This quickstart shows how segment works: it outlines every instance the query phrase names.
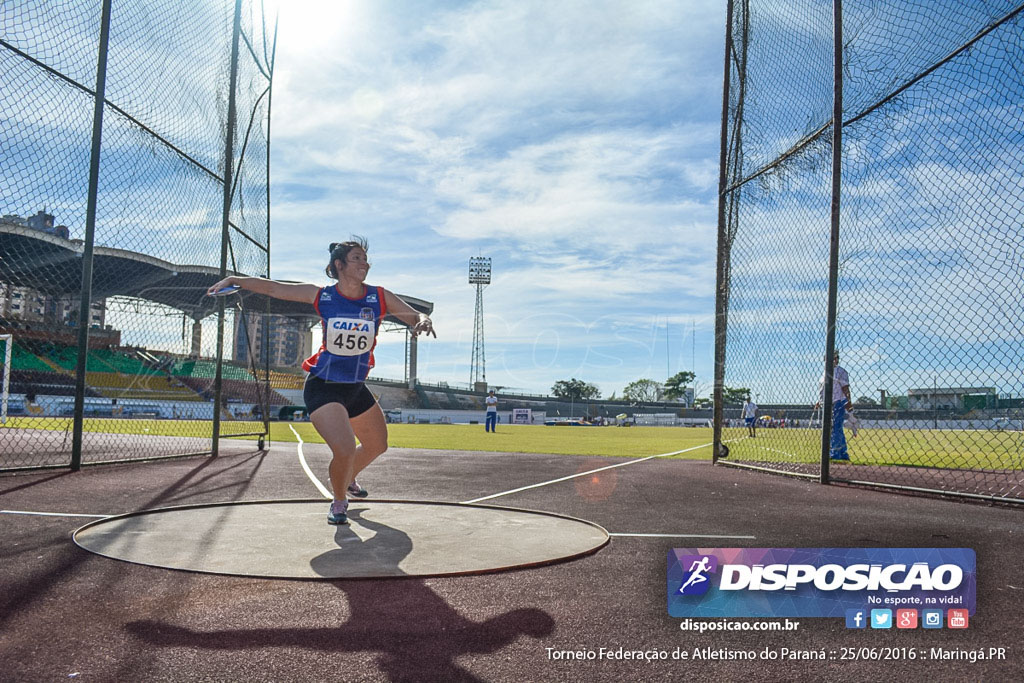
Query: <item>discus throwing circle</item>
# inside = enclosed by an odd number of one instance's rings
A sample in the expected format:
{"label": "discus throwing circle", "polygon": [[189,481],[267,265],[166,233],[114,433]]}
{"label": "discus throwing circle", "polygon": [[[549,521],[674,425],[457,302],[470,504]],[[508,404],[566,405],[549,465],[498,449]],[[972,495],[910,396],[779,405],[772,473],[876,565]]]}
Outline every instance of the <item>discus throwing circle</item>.
{"label": "discus throwing circle", "polygon": [[72,535],[75,543],[85,550],[109,558],[156,567],[206,573],[268,578],[311,579],[425,577],[487,573],[550,564],[592,554],[609,542],[609,532],[592,522],[550,513],[506,507],[456,503],[384,500],[350,502],[348,525],[332,527],[326,523],[328,502],[316,500],[234,502],[153,509],[102,519],[83,526]]}

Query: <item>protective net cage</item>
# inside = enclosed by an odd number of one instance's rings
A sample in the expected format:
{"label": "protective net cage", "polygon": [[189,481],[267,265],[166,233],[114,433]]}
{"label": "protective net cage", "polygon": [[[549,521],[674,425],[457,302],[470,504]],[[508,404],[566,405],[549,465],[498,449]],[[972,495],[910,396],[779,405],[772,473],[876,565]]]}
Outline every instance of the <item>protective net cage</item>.
{"label": "protective net cage", "polygon": [[[716,459],[721,462],[834,480],[911,488],[1019,502],[1024,501],[1024,304],[1019,288],[1024,266],[1024,4],[1004,1],[896,0],[839,3],[841,78],[833,77],[837,41],[832,0],[734,0],[729,17],[723,130],[718,293]],[[853,411],[832,421],[832,396],[817,411],[831,325],[840,366],[848,372]],[[838,91],[842,105],[839,165],[833,160],[833,101]],[[838,262],[831,261],[833,201],[838,208]],[[754,424],[748,427],[741,405],[748,394],[757,407]],[[829,318],[830,278],[835,275],[835,318]],[[833,192],[833,168],[838,167],[838,192]]]}
{"label": "protective net cage", "polygon": [[[251,451],[266,432],[269,405],[289,402],[271,389],[267,335],[251,333],[268,322],[265,313],[204,294],[225,272],[267,276],[269,269],[269,126],[274,37],[259,0],[139,1],[0,0],[0,159],[0,353],[7,390],[0,419],[0,470],[215,452],[226,448]],[[249,440],[220,441],[219,437],[249,435]]]}

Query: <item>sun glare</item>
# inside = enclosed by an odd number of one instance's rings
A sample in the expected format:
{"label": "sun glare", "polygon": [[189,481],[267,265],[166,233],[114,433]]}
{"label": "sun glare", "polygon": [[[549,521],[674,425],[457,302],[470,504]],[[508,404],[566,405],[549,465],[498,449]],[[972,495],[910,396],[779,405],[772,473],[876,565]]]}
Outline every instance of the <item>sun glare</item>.
{"label": "sun glare", "polygon": [[278,22],[278,44],[293,50],[315,51],[348,38],[364,9],[362,3],[349,0],[253,0],[263,4],[265,18],[271,24],[276,16]]}

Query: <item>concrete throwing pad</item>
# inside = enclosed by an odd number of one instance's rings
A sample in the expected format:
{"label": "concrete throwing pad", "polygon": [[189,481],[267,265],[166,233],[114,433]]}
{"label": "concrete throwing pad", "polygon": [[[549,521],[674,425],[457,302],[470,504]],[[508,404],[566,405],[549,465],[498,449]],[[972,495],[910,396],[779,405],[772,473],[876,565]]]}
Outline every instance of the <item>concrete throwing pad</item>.
{"label": "concrete throwing pad", "polygon": [[484,573],[554,563],[595,552],[609,542],[608,532],[597,524],[554,514],[504,507],[450,503],[401,501],[351,501],[348,525],[334,527],[327,524],[328,501],[314,500],[241,502],[156,509],[94,521],[74,532],[74,541],[83,549],[107,557],[145,565],[198,572],[272,578],[309,579],[420,577]]}

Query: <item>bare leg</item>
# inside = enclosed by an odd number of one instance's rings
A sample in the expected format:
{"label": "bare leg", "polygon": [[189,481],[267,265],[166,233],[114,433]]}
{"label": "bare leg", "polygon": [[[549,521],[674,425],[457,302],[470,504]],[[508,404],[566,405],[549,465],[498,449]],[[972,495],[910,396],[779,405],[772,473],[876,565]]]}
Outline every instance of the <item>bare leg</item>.
{"label": "bare leg", "polygon": [[386,451],[388,446],[387,441],[388,435],[386,419],[379,405],[375,404],[372,408],[350,420],[352,429],[360,444],[355,448],[355,454],[352,480],[380,455]]}
{"label": "bare leg", "polygon": [[339,403],[329,403],[315,410],[310,416],[312,422],[318,433],[322,436],[332,452],[332,458],[329,468],[329,476],[335,500],[346,500],[345,492],[348,485],[354,478],[354,467],[357,450],[355,433],[346,409]]}

